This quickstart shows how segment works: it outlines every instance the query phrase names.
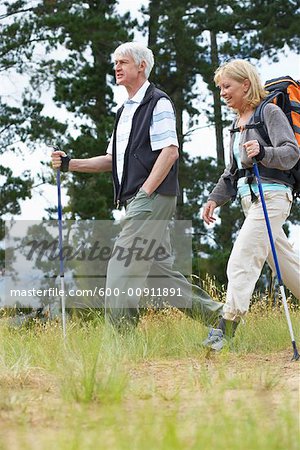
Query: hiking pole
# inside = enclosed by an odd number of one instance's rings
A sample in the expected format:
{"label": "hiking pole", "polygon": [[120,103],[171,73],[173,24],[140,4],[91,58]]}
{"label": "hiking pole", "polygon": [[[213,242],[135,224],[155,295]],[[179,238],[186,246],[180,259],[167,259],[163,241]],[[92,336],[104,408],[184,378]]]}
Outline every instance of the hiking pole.
{"label": "hiking pole", "polygon": [[298,361],[300,357],[297,349],[295,340],[291,321],[288,307],[286,298],[285,291],[278,260],[273,237],[272,231],[268,214],[261,181],[258,167],[255,158],[253,158],[253,167],[254,173],[256,178],[263,210],[268,233],[274,261],[280,290],[282,297],[283,304],[288,325],[291,339],[293,348],[293,356],[292,360]]}
{"label": "hiking pole", "polygon": [[59,248],[60,270],[61,293],[62,322],[63,334],[64,340],[66,337],[66,320],[65,305],[64,282],[64,273],[63,250],[62,227],[62,216],[61,193],[61,184],[60,171],[58,168],[57,173],[57,182],[58,204],[58,216],[59,238]]}

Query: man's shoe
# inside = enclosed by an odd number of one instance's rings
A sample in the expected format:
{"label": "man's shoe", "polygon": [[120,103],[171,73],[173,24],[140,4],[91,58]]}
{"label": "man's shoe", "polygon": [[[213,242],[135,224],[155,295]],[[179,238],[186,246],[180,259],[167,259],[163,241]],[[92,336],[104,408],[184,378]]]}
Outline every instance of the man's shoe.
{"label": "man's shoe", "polygon": [[225,337],[222,330],[218,328],[211,328],[209,332],[208,337],[204,340],[202,344],[203,346],[211,349],[217,351],[221,351],[226,343],[227,343],[227,339]]}
{"label": "man's shoe", "polygon": [[225,338],[227,337],[222,337],[215,341],[210,347],[210,349],[215,351],[218,352],[222,350],[227,344],[228,346],[229,340]]}
{"label": "man's shoe", "polygon": [[221,339],[223,339],[223,332],[221,329],[217,328],[211,328],[209,332],[208,336],[202,343],[203,346],[206,347],[211,347],[213,344]]}

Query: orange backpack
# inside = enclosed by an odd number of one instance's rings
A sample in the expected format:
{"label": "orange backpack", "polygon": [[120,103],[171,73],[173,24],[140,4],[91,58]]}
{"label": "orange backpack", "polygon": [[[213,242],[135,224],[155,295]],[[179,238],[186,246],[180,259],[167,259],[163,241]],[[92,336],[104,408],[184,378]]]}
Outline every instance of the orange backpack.
{"label": "orange backpack", "polygon": [[[266,128],[264,125],[263,114],[264,108],[268,102],[272,102],[278,105],[283,111],[287,117],[290,124],[294,132],[299,148],[299,157],[300,155],[300,82],[295,80],[289,76],[283,76],[278,78],[266,81],[264,88],[270,93],[256,109],[254,115],[254,120],[255,126],[264,140],[268,143],[271,144]],[[294,181],[293,186],[293,193],[295,198],[300,198],[300,162],[299,159],[295,166],[290,170]]]}
{"label": "orange backpack", "polygon": [[[264,86],[267,91],[271,93],[272,101],[282,108],[285,113],[293,129],[299,146],[300,146],[300,82],[294,80],[288,76],[284,76],[286,77],[281,77],[267,81]],[[283,100],[280,100],[279,93],[283,93]]]}

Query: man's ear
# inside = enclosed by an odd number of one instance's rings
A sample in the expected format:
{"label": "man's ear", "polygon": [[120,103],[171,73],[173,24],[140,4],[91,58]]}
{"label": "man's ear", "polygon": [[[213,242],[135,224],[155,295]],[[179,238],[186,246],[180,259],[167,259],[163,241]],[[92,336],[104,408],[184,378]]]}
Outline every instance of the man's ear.
{"label": "man's ear", "polygon": [[139,65],[139,71],[140,71],[144,72],[146,68],[146,63],[143,59]]}

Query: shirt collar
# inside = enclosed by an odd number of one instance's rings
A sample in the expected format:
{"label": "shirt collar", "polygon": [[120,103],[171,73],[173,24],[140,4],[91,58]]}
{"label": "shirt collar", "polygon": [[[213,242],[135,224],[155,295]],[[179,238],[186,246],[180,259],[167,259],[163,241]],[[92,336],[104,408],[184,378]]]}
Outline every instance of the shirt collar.
{"label": "shirt collar", "polygon": [[127,99],[125,103],[141,103],[144,97],[148,87],[149,87],[150,83],[147,79],[144,83],[136,93],[131,99]]}

